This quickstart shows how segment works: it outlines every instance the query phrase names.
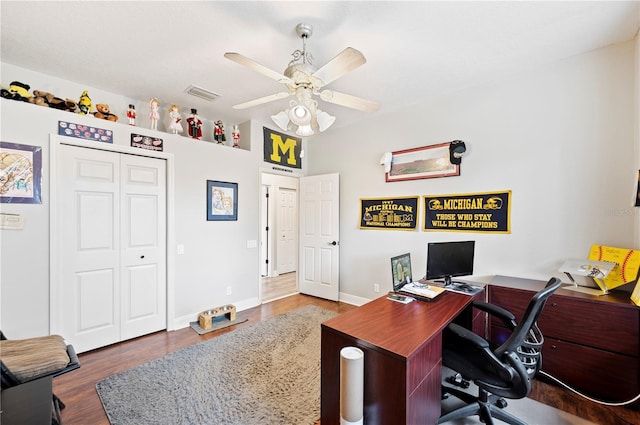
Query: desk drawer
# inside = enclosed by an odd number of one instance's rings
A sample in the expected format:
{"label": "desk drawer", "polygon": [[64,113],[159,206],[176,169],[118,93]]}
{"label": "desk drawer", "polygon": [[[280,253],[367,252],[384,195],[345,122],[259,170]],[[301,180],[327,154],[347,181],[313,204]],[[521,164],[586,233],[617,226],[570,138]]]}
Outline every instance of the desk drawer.
{"label": "desk drawer", "polygon": [[[538,325],[545,336],[585,345],[632,356],[640,356],[639,326],[640,318],[638,309],[622,308],[619,305],[608,303],[553,294],[550,298],[538,320]],[[489,294],[489,302],[500,306],[512,312],[519,321],[522,316],[528,304],[535,292],[510,288],[490,287]],[[495,326],[502,323],[493,317],[490,322]]]}
{"label": "desk drawer", "polygon": [[639,353],[639,334],[638,330],[639,322],[638,309],[620,308],[608,303],[577,299],[554,295],[549,299],[538,321],[538,325],[545,336],[559,339],[637,357]]}
{"label": "desk drawer", "polygon": [[623,401],[632,398],[639,392],[638,383],[638,359],[593,348],[586,347],[546,337],[543,349],[543,355],[542,370],[578,389],[596,397],[602,398],[608,401]]}
{"label": "desk drawer", "polygon": [[[620,401],[627,400],[635,396],[639,391],[638,377],[639,369],[639,359],[594,348],[586,347],[551,338],[546,337],[543,347],[542,370],[573,387],[592,396],[602,398],[608,401]],[[491,344],[500,345],[510,336],[510,330],[500,326],[490,326]]]}

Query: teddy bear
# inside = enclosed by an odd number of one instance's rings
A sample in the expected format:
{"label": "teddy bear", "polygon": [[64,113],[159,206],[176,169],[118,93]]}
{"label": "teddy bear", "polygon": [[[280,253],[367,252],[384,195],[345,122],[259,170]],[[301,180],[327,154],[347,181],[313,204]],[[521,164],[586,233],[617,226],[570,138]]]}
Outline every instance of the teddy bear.
{"label": "teddy bear", "polygon": [[108,104],[96,104],[96,112],[93,113],[94,117],[111,121],[115,121],[114,122],[118,120],[118,116],[115,115],[110,113],[110,109]]}

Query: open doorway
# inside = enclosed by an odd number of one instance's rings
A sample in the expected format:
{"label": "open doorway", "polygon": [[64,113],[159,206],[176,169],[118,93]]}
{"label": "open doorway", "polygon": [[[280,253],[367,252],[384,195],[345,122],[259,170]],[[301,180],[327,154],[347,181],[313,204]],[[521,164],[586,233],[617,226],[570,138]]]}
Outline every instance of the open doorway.
{"label": "open doorway", "polygon": [[294,177],[262,173],[261,178],[261,244],[260,248],[261,274],[261,302],[267,302],[293,294],[298,292],[297,272],[298,258],[298,179]]}

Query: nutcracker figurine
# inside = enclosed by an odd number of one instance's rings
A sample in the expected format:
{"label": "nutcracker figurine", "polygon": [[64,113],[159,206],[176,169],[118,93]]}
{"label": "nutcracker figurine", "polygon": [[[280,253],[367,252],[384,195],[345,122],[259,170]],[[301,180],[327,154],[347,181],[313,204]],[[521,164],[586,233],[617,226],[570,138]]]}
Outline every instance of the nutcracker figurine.
{"label": "nutcracker figurine", "polygon": [[189,135],[193,138],[199,140],[202,136],[202,122],[199,118],[197,114],[197,109],[191,108],[191,116],[187,120],[188,125],[189,129]]}
{"label": "nutcracker figurine", "polygon": [[136,115],[135,107],[133,104],[129,104],[129,107],[126,115],[128,119],[129,125],[135,125],[135,121]]}
{"label": "nutcracker figurine", "polygon": [[239,147],[240,135],[240,131],[238,125],[234,125],[233,128],[232,133],[233,143],[233,147]]}
{"label": "nutcracker figurine", "polygon": [[214,130],[214,137],[215,141],[219,144],[223,144],[226,140],[226,136],[224,132],[224,128],[223,124],[221,120],[217,120],[215,123]]}

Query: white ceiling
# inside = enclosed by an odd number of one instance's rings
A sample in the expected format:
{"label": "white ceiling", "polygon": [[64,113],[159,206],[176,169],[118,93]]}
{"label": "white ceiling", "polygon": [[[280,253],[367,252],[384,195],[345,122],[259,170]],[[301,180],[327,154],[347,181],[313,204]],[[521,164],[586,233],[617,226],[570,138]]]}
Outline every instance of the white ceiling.
{"label": "white ceiling", "polygon": [[[326,87],[377,101],[383,105],[377,115],[442,96],[460,89],[484,83],[585,52],[634,38],[640,25],[640,1],[535,1],[468,2],[450,1],[410,2],[361,1],[355,2],[329,1],[230,1],[126,1],[38,2],[1,0],[1,61],[144,101],[156,96],[163,104],[178,103],[184,112],[193,107],[210,120],[222,117],[237,123],[252,119],[268,120],[269,116],[286,107],[287,99],[244,110],[234,110],[231,106],[283,90],[281,84],[222,57],[228,51],[240,53],[278,72],[283,72],[291,58],[291,53],[303,46],[294,29],[298,23],[310,23],[315,30],[306,44],[318,68],[348,46],[361,50],[368,62]],[[321,102],[321,108],[338,117],[334,129],[368,118],[371,114]],[[223,95],[219,99],[209,102],[184,94],[191,83]],[[53,93],[60,97],[75,97],[73,93]]]}

